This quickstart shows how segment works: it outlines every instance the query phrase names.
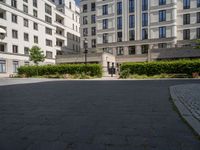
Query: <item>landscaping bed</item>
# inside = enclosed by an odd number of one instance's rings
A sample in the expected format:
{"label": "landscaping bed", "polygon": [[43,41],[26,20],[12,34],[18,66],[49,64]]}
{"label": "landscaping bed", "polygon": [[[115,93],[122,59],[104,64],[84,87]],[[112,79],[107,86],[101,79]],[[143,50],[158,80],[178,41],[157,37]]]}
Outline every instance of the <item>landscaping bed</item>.
{"label": "landscaping bed", "polygon": [[18,69],[18,76],[21,77],[31,77],[56,78],[71,78],[75,79],[78,78],[82,79],[87,78],[85,79],[92,78],[102,77],[102,68],[100,65],[96,64],[89,64],[85,65],[83,64],[62,64],[60,65],[53,65],[35,66],[23,66],[19,68]]}
{"label": "landscaping bed", "polygon": [[165,61],[158,61],[147,63],[149,62],[137,63],[125,63],[121,65],[120,70],[120,77],[123,78],[191,78],[193,77],[198,78],[198,76],[200,72],[200,60],[198,59],[194,59],[196,60],[185,60]]}

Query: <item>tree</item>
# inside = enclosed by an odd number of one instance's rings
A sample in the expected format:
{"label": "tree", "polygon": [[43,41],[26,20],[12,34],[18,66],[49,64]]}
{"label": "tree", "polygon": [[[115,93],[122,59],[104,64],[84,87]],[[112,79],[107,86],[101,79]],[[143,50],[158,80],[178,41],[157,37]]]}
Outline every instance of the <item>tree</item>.
{"label": "tree", "polygon": [[29,48],[30,56],[29,54],[30,61],[33,61],[35,65],[37,65],[38,67],[39,62],[44,62],[45,58],[44,54],[43,53],[39,47],[37,46],[33,46],[30,50]]}

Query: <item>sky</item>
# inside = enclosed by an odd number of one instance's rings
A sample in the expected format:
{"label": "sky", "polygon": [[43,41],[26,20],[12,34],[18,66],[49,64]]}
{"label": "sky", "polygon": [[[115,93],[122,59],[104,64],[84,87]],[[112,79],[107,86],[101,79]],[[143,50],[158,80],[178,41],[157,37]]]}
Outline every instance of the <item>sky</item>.
{"label": "sky", "polygon": [[78,5],[80,1],[81,0],[75,0]]}

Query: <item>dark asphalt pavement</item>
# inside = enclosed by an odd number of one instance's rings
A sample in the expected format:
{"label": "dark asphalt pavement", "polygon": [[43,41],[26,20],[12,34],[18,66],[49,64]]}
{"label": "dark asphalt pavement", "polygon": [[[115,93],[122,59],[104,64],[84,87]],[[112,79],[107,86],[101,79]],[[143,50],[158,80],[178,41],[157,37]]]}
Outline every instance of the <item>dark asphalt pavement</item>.
{"label": "dark asphalt pavement", "polygon": [[38,83],[32,84],[16,85],[0,86],[0,150],[200,150],[200,140],[196,138],[192,131],[182,120],[174,109],[170,99],[168,87],[172,85],[187,83],[200,83],[200,81],[196,80],[160,81],[155,81],[61,81]]}

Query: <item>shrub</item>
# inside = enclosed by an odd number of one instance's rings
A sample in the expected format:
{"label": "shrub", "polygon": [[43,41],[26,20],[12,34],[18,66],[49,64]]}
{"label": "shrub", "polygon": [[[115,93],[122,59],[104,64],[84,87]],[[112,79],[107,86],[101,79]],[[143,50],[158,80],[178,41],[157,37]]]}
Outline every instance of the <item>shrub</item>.
{"label": "shrub", "polygon": [[35,66],[23,66],[18,68],[18,74],[20,75],[24,75],[27,77],[40,76],[57,75],[64,75],[68,74],[71,75],[84,74],[88,76],[95,77],[95,76],[100,77],[102,76],[102,69],[100,65],[96,64],[86,64],[88,65],[80,64],[63,64],[59,65],[53,65]]}
{"label": "shrub", "polygon": [[129,77],[130,75],[130,69],[128,69],[130,68],[126,69],[120,72],[120,77],[124,79]]}
{"label": "shrub", "polygon": [[120,69],[122,73],[123,72],[126,70],[130,70],[130,74],[146,75],[151,76],[151,75],[168,74],[186,74],[191,76],[193,72],[200,72],[200,60],[198,59],[194,59],[196,60],[185,60],[167,61],[158,61],[147,63],[148,62],[140,63],[126,63],[122,64]]}

